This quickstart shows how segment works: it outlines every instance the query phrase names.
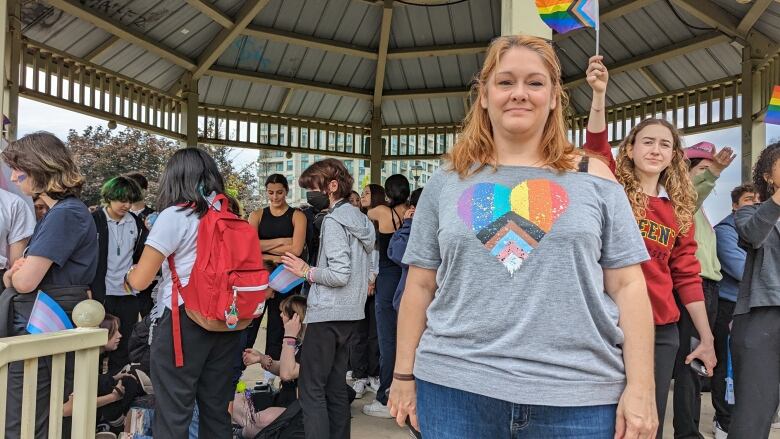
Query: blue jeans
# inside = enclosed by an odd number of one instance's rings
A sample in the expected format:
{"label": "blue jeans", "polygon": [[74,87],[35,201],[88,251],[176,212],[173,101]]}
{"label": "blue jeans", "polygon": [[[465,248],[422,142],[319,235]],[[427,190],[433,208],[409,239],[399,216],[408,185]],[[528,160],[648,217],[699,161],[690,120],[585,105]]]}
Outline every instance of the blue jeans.
{"label": "blue jeans", "polygon": [[422,436],[426,439],[468,438],[473,439],[519,439],[523,438],[544,439],[560,438],[573,439],[612,439],[615,433],[616,405],[608,405],[577,407],[559,407],[516,404],[435,384],[417,379],[417,408]]}
{"label": "blue jeans", "polygon": [[395,264],[381,266],[376,281],[375,308],[377,327],[377,333],[380,355],[380,386],[376,395],[376,400],[386,406],[388,399],[387,393],[392,383],[392,378],[395,365],[397,320],[397,313],[392,303],[394,294],[401,277],[401,267]]}

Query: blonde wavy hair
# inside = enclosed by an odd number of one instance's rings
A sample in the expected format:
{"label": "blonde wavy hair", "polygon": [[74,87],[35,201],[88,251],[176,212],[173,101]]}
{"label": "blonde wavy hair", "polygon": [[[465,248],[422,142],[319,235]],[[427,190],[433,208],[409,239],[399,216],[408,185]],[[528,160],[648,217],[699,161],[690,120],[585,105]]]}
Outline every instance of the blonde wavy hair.
{"label": "blonde wavy hair", "polygon": [[489,46],[482,69],[478,72],[472,86],[470,94],[473,102],[464,120],[462,129],[451,153],[445,157],[451,169],[456,171],[463,179],[489,166],[498,167],[491,122],[487,111],[479,103],[481,98],[487,94],[488,79],[495,70],[502,56],[511,48],[526,48],[539,55],[548,71],[553,87],[552,94],[558,104],[549,114],[544,129],[541,143],[543,160],[543,165],[561,171],[571,170],[575,168],[578,156],[581,155],[568,140],[564,112],[568,105],[568,96],[564,93],[561,81],[561,64],[552,46],[547,40],[532,36],[519,35],[515,36],[502,36],[493,40]]}
{"label": "blonde wavy hair", "polygon": [[643,129],[652,125],[660,125],[669,129],[673,138],[673,155],[671,163],[660,175],[659,182],[665,188],[673,207],[680,234],[685,235],[690,229],[696,208],[696,202],[697,196],[688,171],[680,135],[676,128],[666,120],[653,118],[648,118],[633,127],[628,136],[621,142],[616,160],[616,178],[624,187],[636,219],[640,220],[645,218],[648,201],[648,195],[644,193],[635,171],[635,163],[629,156],[630,149],[632,149],[638,134]]}

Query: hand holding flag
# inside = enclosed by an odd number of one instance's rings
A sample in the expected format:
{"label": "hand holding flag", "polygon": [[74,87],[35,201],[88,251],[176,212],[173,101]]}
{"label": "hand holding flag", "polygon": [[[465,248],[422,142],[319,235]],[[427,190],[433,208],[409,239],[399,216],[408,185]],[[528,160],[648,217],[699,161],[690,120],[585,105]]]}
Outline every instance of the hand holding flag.
{"label": "hand holding flag", "polygon": [[600,28],[599,21],[599,5],[598,0],[536,0],[536,5],[541,19],[552,29],[560,34],[566,33],[576,29],[587,27],[593,27],[596,31],[596,54],[599,53]]}
{"label": "hand holding flag", "polygon": [[297,276],[290,271],[286,269],[284,265],[279,265],[272,273],[269,278],[269,288],[281,294],[286,294],[299,285],[303,283],[304,279],[301,277]]}

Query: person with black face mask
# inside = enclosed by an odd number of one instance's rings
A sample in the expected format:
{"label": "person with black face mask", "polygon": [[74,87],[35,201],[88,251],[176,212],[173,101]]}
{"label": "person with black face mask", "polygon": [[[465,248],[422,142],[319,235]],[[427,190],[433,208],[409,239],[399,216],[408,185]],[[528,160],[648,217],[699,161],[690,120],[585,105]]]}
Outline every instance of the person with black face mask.
{"label": "person with black face mask", "polygon": [[[322,222],[321,240],[317,266],[310,265],[290,252],[281,257],[286,269],[296,276],[306,279],[312,285],[307,300],[306,326],[306,346],[301,355],[299,382],[299,398],[302,411],[306,439],[329,438],[334,439],[348,439],[350,435],[350,404],[344,380],[347,368],[350,341],[353,336],[356,324],[365,317],[364,308],[368,289],[371,258],[375,243],[375,230],[368,218],[347,201],[354,181],[342,162],[334,158],[315,162],[300,175],[299,185],[310,190],[328,193],[329,208]],[[285,343],[296,343],[292,338]]]}
{"label": "person with black face mask", "polygon": [[316,265],[319,246],[319,238],[322,222],[326,214],[329,207],[329,200],[327,195],[319,191],[307,191],[306,196],[308,207],[302,208],[302,212],[306,215],[308,221],[308,225],[306,237],[306,245],[308,249],[308,261],[309,265]]}

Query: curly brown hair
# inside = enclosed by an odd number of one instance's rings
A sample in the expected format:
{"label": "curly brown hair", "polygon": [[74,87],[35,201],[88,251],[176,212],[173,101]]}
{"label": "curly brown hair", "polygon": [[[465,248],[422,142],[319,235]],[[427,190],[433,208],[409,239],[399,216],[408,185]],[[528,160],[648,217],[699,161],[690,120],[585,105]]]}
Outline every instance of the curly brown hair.
{"label": "curly brown hair", "polygon": [[662,119],[648,118],[633,127],[629,134],[620,144],[616,162],[616,178],[624,187],[636,219],[640,220],[645,218],[648,201],[648,195],[644,193],[636,173],[634,162],[629,155],[639,132],[646,127],[653,125],[660,125],[666,127],[671,132],[673,139],[673,155],[671,164],[661,174],[659,178],[659,184],[663,185],[668,194],[673,206],[680,234],[684,235],[688,233],[693,222],[693,218],[696,208],[696,193],[689,175],[679,132],[671,123]]}
{"label": "curly brown hair", "polygon": [[766,147],[761,153],[754,167],[753,174],[753,183],[761,201],[765,201],[772,197],[775,188],[766,181],[765,176],[771,176],[773,167],[780,158],[780,142],[776,142]]}

